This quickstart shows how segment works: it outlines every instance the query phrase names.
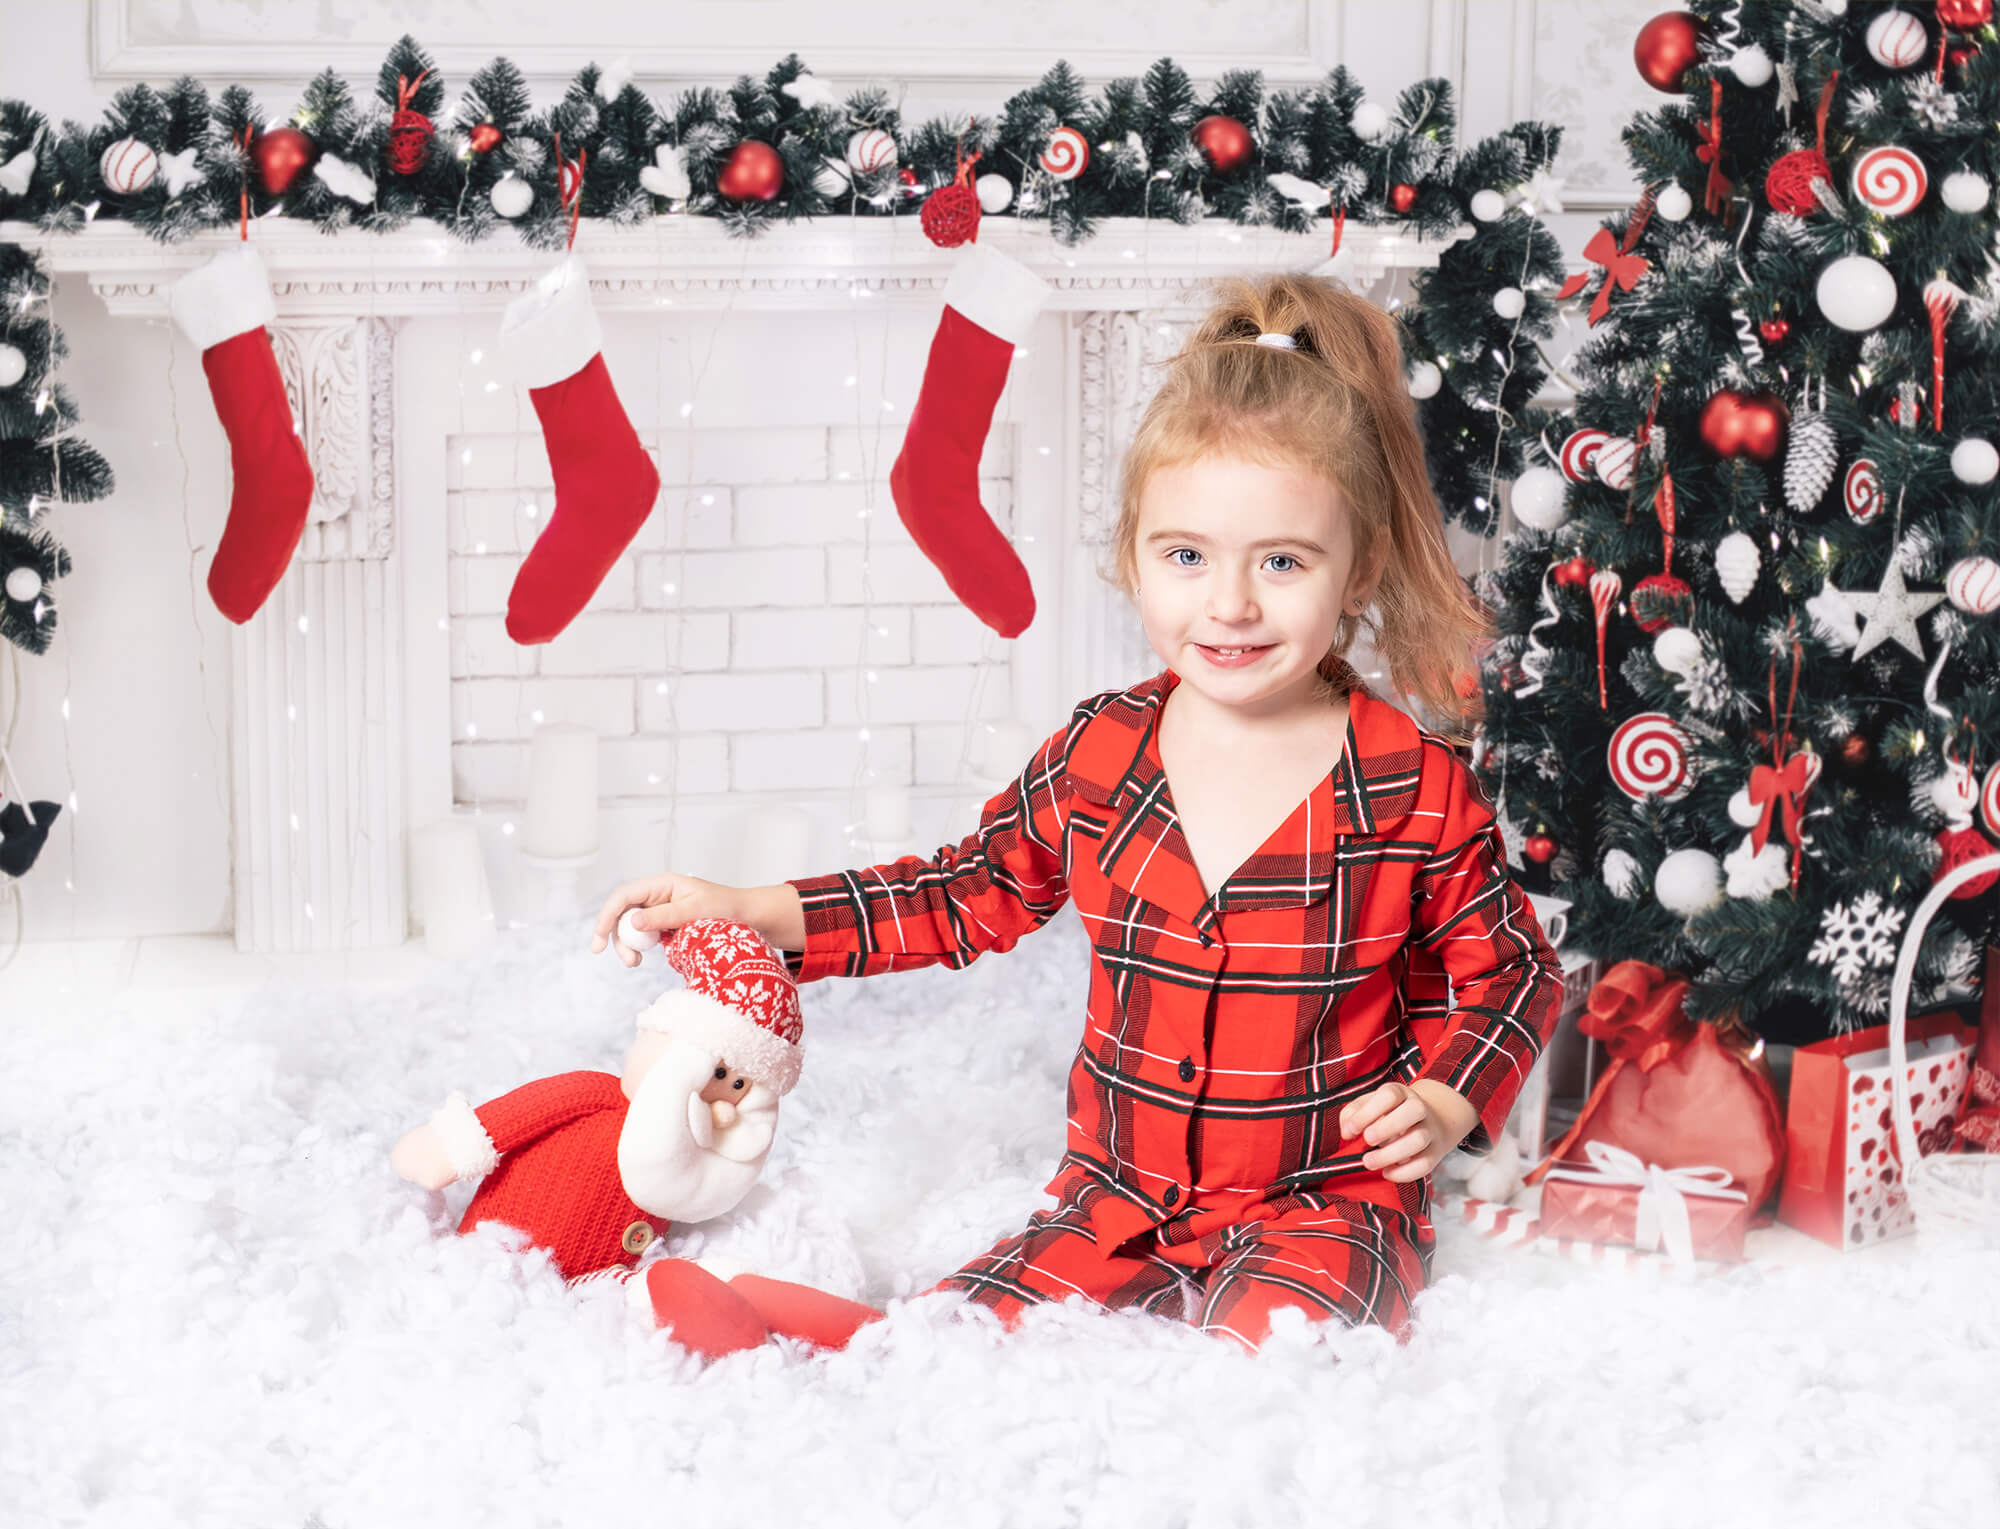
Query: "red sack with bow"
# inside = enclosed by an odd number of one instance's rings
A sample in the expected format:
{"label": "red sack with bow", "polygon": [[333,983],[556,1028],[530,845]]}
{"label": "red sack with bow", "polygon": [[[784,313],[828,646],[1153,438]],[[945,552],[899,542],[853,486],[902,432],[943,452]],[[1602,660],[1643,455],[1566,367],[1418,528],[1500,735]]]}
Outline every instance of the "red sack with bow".
{"label": "red sack with bow", "polygon": [[1735,1025],[1691,1021],[1684,1011],[1689,982],[1646,963],[1628,960],[1612,967],[1592,990],[1579,1031],[1603,1042],[1611,1059],[1571,1129],[1525,1180],[1532,1185],[1556,1162],[1587,1162],[1585,1143],[1596,1140],[1620,1147],[1649,1164],[1667,1168],[1721,1166],[1746,1193],[1755,1226],[1770,1224],[1767,1206],[1779,1184],[1786,1150],[1785,1117],[1760,1046]]}

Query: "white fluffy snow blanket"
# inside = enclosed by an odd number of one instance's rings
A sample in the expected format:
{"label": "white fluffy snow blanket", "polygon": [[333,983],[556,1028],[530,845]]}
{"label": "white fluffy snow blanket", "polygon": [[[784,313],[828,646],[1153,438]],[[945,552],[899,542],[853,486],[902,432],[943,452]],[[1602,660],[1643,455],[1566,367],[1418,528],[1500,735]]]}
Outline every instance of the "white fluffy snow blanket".
{"label": "white fluffy snow blanket", "polygon": [[2000,1255],[1914,1246],[1658,1284],[1496,1246],[1441,1218],[1437,1276],[1406,1347],[1377,1330],[1283,1325],[1260,1355],[1144,1314],[1041,1307],[1016,1336],[947,1295],[907,1299],[1026,1220],[1062,1148],[1065,1074],[1080,1032],[1087,950],[1067,914],[1012,953],[972,965],[807,988],[806,1066],[761,1185],[735,1214],[668,1238],[668,1252],[720,1252],[890,1309],[841,1355],[776,1344],[706,1366],[632,1318],[618,1289],[567,1290],[541,1255],[450,1230],[471,1188],[431,1197],[393,1175],[389,1147],[454,1088],[478,1101],[558,1070],[619,1067],[636,1011],[673,980],[656,957],[634,972],[588,952],[582,926],[530,928],[403,989],[275,987],[175,1021],[128,1002],[80,1023],[8,1001],[0,1022],[0,1524],[190,1526],[836,1525],[1222,1525],[1827,1526],[1989,1523],[2000,1496]]}

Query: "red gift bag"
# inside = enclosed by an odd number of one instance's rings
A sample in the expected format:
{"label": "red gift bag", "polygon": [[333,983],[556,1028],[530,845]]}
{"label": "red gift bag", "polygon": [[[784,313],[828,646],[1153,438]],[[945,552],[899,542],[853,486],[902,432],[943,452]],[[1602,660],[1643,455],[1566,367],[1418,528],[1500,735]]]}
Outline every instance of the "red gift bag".
{"label": "red gift bag", "polygon": [[[1834,1246],[1847,1249],[1912,1231],[1914,1222],[1903,1187],[1893,1124],[1886,1024],[1797,1048],[1793,1058],[1789,1105],[1787,1158],[1778,1219]],[[1955,1120],[1964,1103],[1975,1033],[1952,1010],[1942,1010],[1908,1020],[1905,1047],[1913,1113],[1923,1155],[1943,1152],[1952,1140]]]}

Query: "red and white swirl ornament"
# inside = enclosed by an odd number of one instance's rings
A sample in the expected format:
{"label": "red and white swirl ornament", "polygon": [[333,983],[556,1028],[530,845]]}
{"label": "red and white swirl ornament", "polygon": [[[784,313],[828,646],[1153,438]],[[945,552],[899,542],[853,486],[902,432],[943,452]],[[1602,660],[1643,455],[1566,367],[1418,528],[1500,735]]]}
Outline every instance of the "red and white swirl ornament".
{"label": "red and white swirl ornament", "polygon": [[144,190],[157,178],[160,160],[154,150],[142,141],[132,137],[127,137],[111,143],[102,153],[99,164],[100,175],[107,189],[116,195],[132,195]]}
{"label": "red and white swirl ornament", "polygon": [[1608,749],[1608,765],[1613,782],[1634,801],[1653,794],[1671,802],[1685,795],[1692,787],[1691,750],[1689,739],[1668,714],[1651,711],[1631,717],[1614,731]]}
{"label": "red and white swirl ornament", "polygon": [[1983,824],[1990,835],[2000,838],[2000,761],[1990,768],[1985,777],[1979,800],[1979,813]]}
{"label": "red and white swirl ornament", "polygon": [[1592,470],[1599,479],[1613,489],[1622,491],[1630,488],[1633,481],[1638,448],[1633,439],[1622,437],[1611,437],[1600,444],[1592,460]]}
{"label": "red and white swirl ornament", "polygon": [[1983,617],[2000,608],[2000,564],[1985,556],[1975,556],[1959,560],[1950,567],[1946,579],[1947,594],[1952,605],[1965,613]]}
{"label": "red and white swirl ornament", "polygon": [[1065,126],[1057,129],[1039,157],[1040,166],[1053,180],[1064,181],[1073,180],[1082,174],[1089,162],[1090,152],[1088,143],[1077,129]]}
{"label": "red and white swirl ornament", "polygon": [[1600,569],[1591,575],[1588,585],[1594,609],[1597,650],[1597,665],[1601,709],[1608,710],[1606,663],[1606,644],[1609,615],[1623,587],[1621,576],[1613,569]]}
{"label": "red and white swirl ornament", "polygon": [[1585,482],[1592,476],[1593,466],[1600,448],[1612,438],[1608,432],[1592,429],[1578,429],[1566,439],[1559,455],[1559,465],[1565,477],[1572,482]]}
{"label": "red and white swirl ornament", "polygon": [[1965,292],[1948,278],[1940,275],[1925,285],[1922,294],[1929,318],[1932,343],[1932,397],[1934,430],[1941,433],[1944,395],[1944,351],[1946,330]]}
{"label": "red and white swirl ornament", "polygon": [[1890,217],[1900,217],[1912,211],[1922,200],[1928,188],[1926,168],[1914,153],[1897,146],[1884,146],[1868,150],[1855,162],[1851,182],[1854,193],[1864,204]]}
{"label": "red and white swirl ornament", "polygon": [[1884,494],[1876,464],[1871,459],[1859,458],[1848,468],[1843,481],[1843,502],[1850,517],[1859,524],[1869,524],[1880,515],[1884,507]]}
{"label": "red and white swirl ornament", "polygon": [[1866,30],[1865,43],[1870,56],[1885,68],[1896,69],[1908,68],[1920,61],[1928,50],[1928,38],[1923,24],[1916,16],[1898,9],[1891,9],[1876,15]]}

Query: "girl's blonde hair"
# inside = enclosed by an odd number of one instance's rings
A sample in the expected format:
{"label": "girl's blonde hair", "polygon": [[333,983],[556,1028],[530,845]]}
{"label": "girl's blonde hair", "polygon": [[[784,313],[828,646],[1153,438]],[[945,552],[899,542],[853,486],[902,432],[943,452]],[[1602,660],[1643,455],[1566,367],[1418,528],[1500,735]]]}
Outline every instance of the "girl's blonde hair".
{"label": "girl's blonde hair", "polygon": [[[1219,280],[1213,305],[1179,353],[1147,408],[1125,457],[1113,571],[1106,573],[1130,592],[1136,581],[1136,537],[1142,493],[1153,473],[1215,453],[1314,472],[1334,484],[1351,528],[1357,572],[1381,568],[1375,603],[1376,645],[1399,691],[1423,704],[1430,725],[1461,736],[1478,720],[1478,688],[1468,682],[1478,653],[1491,638],[1491,620],[1467,588],[1448,550],[1402,368],[1397,325],[1375,305],[1333,283],[1296,273]],[[1365,619],[1343,611],[1333,646],[1318,671],[1338,691],[1352,674],[1343,660]],[[1256,343],[1264,331],[1291,335],[1296,350]]]}

